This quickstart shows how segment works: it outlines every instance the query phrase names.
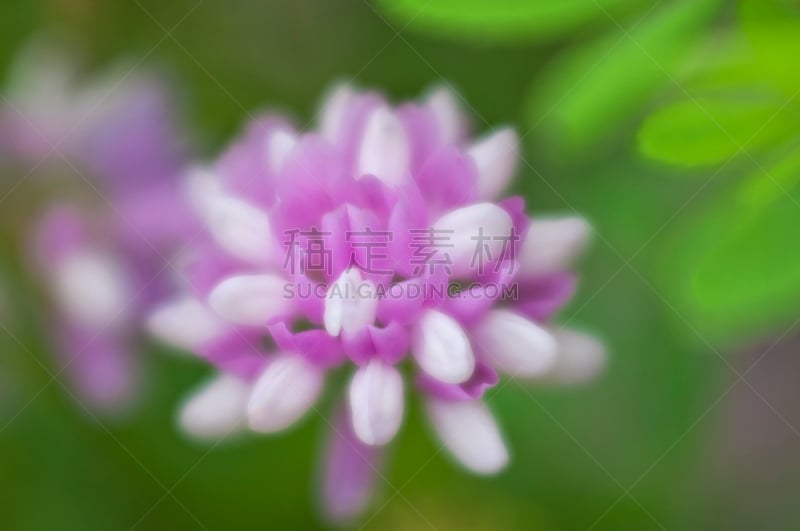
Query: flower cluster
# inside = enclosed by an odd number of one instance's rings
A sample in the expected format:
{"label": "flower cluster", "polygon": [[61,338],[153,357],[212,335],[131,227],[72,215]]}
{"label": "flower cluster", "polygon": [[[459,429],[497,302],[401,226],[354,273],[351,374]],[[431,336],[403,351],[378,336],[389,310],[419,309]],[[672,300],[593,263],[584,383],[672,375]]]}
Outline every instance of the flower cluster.
{"label": "flower cluster", "polygon": [[61,360],[60,369],[70,376],[79,394],[95,406],[115,411],[131,402],[137,387],[139,359],[133,354],[142,317],[170,291],[168,260],[188,234],[197,229],[181,190],[180,179],[185,156],[175,123],[172,99],[164,83],[152,73],[135,73],[131,65],[120,64],[98,78],[82,79],[76,59],[62,46],[43,38],[32,42],[19,57],[0,109],[0,137],[4,159],[28,171],[25,177],[57,192],[56,197],[48,193],[44,205],[35,215],[39,220],[24,220],[37,228],[30,236],[34,268],[52,301],[52,339]]}
{"label": "flower cluster", "polygon": [[[315,405],[332,370],[352,373],[331,425],[323,500],[328,513],[343,520],[365,508],[381,451],[401,429],[407,394],[412,387],[422,395],[433,430],[454,457],[471,471],[488,475],[502,469],[509,459],[506,444],[482,397],[502,373],[518,377],[576,381],[591,376],[603,364],[603,349],[585,334],[551,327],[549,319],[572,295],[575,281],[567,269],[588,238],[589,224],[577,217],[529,219],[521,197],[498,200],[516,172],[519,139],[511,128],[498,129],[475,141],[468,138],[468,123],[449,88],[436,88],[421,102],[391,106],[381,95],[338,85],[323,102],[316,130],[304,134],[281,116],[265,115],[252,121],[245,132],[215,163],[191,171],[187,193],[208,233],[192,244],[185,268],[186,293],[152,313],[148,326],[158,338],[194,351],[222,372],[186,401],[180,416],[183,428],[200,437],[222,437],[246,429],[268,433],[284,430],[313,409],[327,418]],[[453,291],[453,285],[479,286],[483,289]]]}

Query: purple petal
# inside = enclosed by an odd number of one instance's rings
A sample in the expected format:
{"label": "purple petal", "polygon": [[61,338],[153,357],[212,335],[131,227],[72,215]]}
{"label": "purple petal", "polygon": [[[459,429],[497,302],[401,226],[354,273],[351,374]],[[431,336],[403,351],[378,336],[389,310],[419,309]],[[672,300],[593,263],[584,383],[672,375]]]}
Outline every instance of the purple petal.
{"label": "purple petal", "polygon": [[477,198],[476,190],[477,172],[474,161],[455,146],[445,146],[431,154],[423,164],[415,175],[416,181],[432,215],[439,215],[453,208],[474,202]]}
{"label": "purple petal", "polygon": [[344,354],[338,341],[321,329],[315,329],[297,332],[292,332],[286,322],[282,320],[269,325],[269,331],[279,350],[290,352],[296,352],[302,355],[313,364],[324,368],[339,366],[344,360]]}
{"label": "purple petal", "polygon": [[374,490],[375,482],[381,466],[382,453],[379,447],[366,445],[359,440],[352,431],[346,407],[340,407],[335,416],[334,422],[326,443],[322,476],[321,504],[326,517],[332,521],[341,524],[349,523],[358,518],[366,509]]}
{"label": "purple petal", "polygon": [[130,404],[135,396],[136,384],[140,375],[136,361],[124,345],[130,344],[131,338],[126,334],[118,334],[91,329],[65,320],[60,326],[56,344],[64,366],[79,394],[96,407],[117,410]]}
{"label": "purple petal", "polygon": [[268,165],[268,143],[271,136],[280,131],[293,131],[292,127],[284,118],[274,115],[263,115],[252,122],[241,137],[227,149],[220,159],[218,167],[224,184],[232,192],[263,206],[270,206],[274,202],[275,196],[274,184],[276,179],[275,171]]}
{"label": "purple petal", "polygon": [[35,252],[38,261],[47,268],[69,256],[77,250],[83,248],[89,238],[85,216],[78,210],[71,205],[63,204],[58,204],[49,208],[44,214],[39,222],[36,232],[35,245]]}
{"label": "purple petal", "polygon": [[354,334],[343,334],[342,340],[344,348],[349,358],[358,365],[362,365],[376,357],[391,365],[398,363],[408,352],[410,342],[409,333],[405,327],[393,321],[388,326],[381,328],[372,325]]}
{"label": "purple petal", "polygon": [[564,306],[572,297],[576,289],[577,279],[572,273],[559,273],[527,281],[521,281],[518,285],[518,301],[511,306],[519,313],[537,321],[547,321],[553,314]]}
{"label": "purple petal", "polygon": [[400,106],[396,111],[398,116],[404,125],[411,143],[411,169],[415,174],[425,164],[434,152],[441,146],[443,141],[436,120],[435,114],[431,109],[411,103],[407,103]]}
{"label": "purple petal", "polygon": [[221,370],[235,375],[246,381],[252,381],[258,376],[268,360],[269,353],[264,350],[262,343],[263,335],[252,331],[238,329],[214,340],[198,349],[198,354],[212,364]]}
{"label": "purple petal", "polygon": [[444,383],[427,375],[423,372],[419,373],[416,379],[417,386],[424,392],[441,399],[455,401],[465,401],[477,399],[482,397],[486,390],[494,386],[499,380],[497,374],[492,368],[485,364],[478,363],[474,372],[470,379],[466,382],[458,385]]}

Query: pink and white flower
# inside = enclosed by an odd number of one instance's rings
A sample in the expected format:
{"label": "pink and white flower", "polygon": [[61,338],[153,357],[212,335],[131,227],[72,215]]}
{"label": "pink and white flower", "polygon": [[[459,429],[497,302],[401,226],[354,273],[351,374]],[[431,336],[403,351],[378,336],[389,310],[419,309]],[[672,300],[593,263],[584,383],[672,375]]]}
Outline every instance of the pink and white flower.
{"label": "pink and white flower", "polygon": [[251,122],[243,135],[212,164],[192,171],[188,187],[195,209],[208,227],[206,242],[195,247],[186,271],[187,294],[151,314],[150,329],[164,340],[193,351],[219,368],[221,374],[187,401],[180,418],[184,429],[198,436],[223,436],[246,428],[267,434],[285,429],[316,407],[330,372],[346,371],[350,380],[333,424],[323,499],[329,514],[339,519],[355,517],[366,505],[381,451],[401,429],[409,391],[421,392],[433,430],[457,461],[478,474],[496,474],[508,463],[509,453],[498,425],[482,398],[485,391],[498,382],[498,372],[516,377],[577,381],[591,377],[603,365],[604,349],[588,335],[553,328],[549,318],[570,299],[576,282],[568,267],[589,238],[589,224],[577,217],[529,219],[522,197],[499,199],[516,172],[519,147],[515,131],[504,127],[473,141],[454,94],[448,88],[433,89],[422,102],[393,106],[378,94],[339,86],[325,99],[316,129],[305,134],[281,116],[266,114]]}

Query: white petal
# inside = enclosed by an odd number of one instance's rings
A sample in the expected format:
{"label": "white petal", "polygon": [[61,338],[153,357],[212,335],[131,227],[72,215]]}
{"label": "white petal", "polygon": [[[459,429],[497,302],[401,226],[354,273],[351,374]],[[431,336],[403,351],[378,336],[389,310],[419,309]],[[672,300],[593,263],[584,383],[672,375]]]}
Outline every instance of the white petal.
{"label": "white petal", "polygon": [[519,156],[519,140],[515,131],[509,128],[505,128],[496,131],[477,141],[467,150],[475,161],[478,169],[478,189],[479,197],[486,199],[495,199],[506,189],[513,178],[516,170]]}
{"label": "white petal", "polygon": [[470,344],[466,334],[460,325],[451,317],[436,310],[427,310],[420,320],[414,332],[412,352],[419,366],[428,374],[441,382],[453,384],[463,383],[468,380],[474,371],[475,365],[475,358]]}
{"label": "white petal", "polygon": [[279,130],[271,134],[267,141],[266,152],[268,167],[275,173],[280,172],[287,157],[292,150],[297,144],[298,140],[297,136],[289,131]]}
{"label": "white petal", "polygon": [[153,336],[173,346],[189,350],[193,350],[218,337],[226,331],[228,326],[222,321],[204,304],[193,297],[187,297],[178,298],[161,305],[154,310],[147,319],[146,327]]}
{"label": "white petal", "polygon": [[130,305],[133,301],[128,276],[123,264],[112,254],[96,249],[86,249],[77,251],[54,266],[53,285],[56,298],[65,313],[71,317],[86,325],[100,327],[110,327],[124,322],[130,314]]}
{"label": "white petal", "polygon": [[[498,258],[503,254],[504,244],[503,237],[507,242],[511,234],[513,223],[509,214],[503,208],[491,203],[478,203],[451,211],[440,218],[432,225],[437,235],[441,240],[442,248],[438,250],[442,259],[447,254],[452,264],[450,268],[454,275],[460,277],[472,277],[479,273],[481,264],[486,265],[490,260]],[[507,255],[510,259],[510,250],[506,249]]]}
{"label": "white petal", "polygon": [[520,274],[527,277],[543,275],[562,271],[569,267],[573,261],[585,247],[589,239],[591,228],[585,219],[574,216],[569,217],[532,219],[529,230],[523,242],[520,255]]}
{"label": "white petal", "polygon": [[555,365],[557,358],[557,348],[555,339],[549,332],[539,325],[511,311],[503,309],[495,309],[488,312],[474,330],[474,338],[481,348],[481,352],[487,362],[497,369],[513,376],[532,377],[546,373]]}
{"label": "white petal", "polygon": [[569,384],[582,383],[589,380],[598,374],[604,367],[607,357],[606,350],[602,343],[592,336],[578,331],[567,329],[556,329],[552,331],[558,346],[558,356],[557,363],[547,375],[547,379],[556,383]]}
{"label": "white petal", "polygon": [[246,202],[230,196],[220,195],[208,199],[206,203],[205,220],[210,231],[215,240],[226,252],[235,257],[254,264],[266,264],[275,260],[276,247],[269,219],[266,213],[260,209]]}
{"label": "white petal", "polygon": [[404,405],[402,376],[394,367],[374,358],[365,366],[358,369],[350,383],[349,398],[354,432],[363,443],[370,445],[385,445],[395,436],[402,422]]}
{"label": "white petal", "polygon": [[409,170],[410,154],[410,147],[408,138],[402,123],[392,111],[385,107],[378,107],[368,118],[364,131],[359,151],[356,173],[357,178],[367,174],[373,175],[385,183],[392,186],[401,184],[406,178]]}
{"label": "white petal", "polygon": [[354,333],[375,322],[378,300],[375,294],[374,287],[371,282],[362,280],[359,270],[352,268],[343,272],[337,280],[330,286],[326,295],[324,317],[325,330],[332,336],[338,336],[342,330],[348,333]]}
{"label": "white petal", "polygon": [[345,112],[347,108],[352,102],[356,95],[352,87],[347,84],[339,84],[332,89],[324,100],[318,112],[319,126],[320,133],[323,137],[332,142],[336,141],[340,135]]}
{"label": "white petal", "polygon": [[428,399],[427,410],[434,429],[443,443],[459,462],[472,471],[481,474],[493,474],[504,468],[509,458],[507,450],[492,414],[482,401],[447,401],[436,399]]}
{"label": "white petal", "polygon": [[256,326],[263,326],[272,318],[283,314],[290,308],[290,302],[284,291],[286,283],[284,279],[277,275],[265,274],[263,275],[242,275],[227,278],[215,286],[209,296],[209,305],[217,314],[225,320],[236,324]]}
{"label": "white petal", "polygon": [[466,136],[467,130],[467,120],[463,113],[456,96],[453,90],[446,86],[438,86],[429,92],[425,100],[425,105],[432,110],[436,118],[441,131],[444,143],[457,144]]}
{"label": "white petal", "polygon": [[193,207],[204,219],[209,209],[215,198],[223,194],[223,188],[218,175],[210,168],[202,166],[196,166],[189,169],[186,176],[186,192]]}
{"label": "white petal", "polygon": [[194,167],[187,173],[187,191],[191,204],[205,223],[216,242],[230,255],[255,264],[267,264],[275,261],[277,248],[267,213],[251,204],[226,194],[218,176],[213,170],[205,167]]}
{"label": "white petal", "polygon": [[216,377],[207,382],[186,400],[180,410],[179,421],[180,426],[188,433],[199,438],[208,439],[222,438],[245,429],[246,425],[246,407],[251,388],[247,383],[233,376],[224,374]]}
{"label": "white petal", "polygon": [[266,433],[280,431],[295,423],[314,405],[322,390],[325,376],[321,370],[305,361],[299,354],[285,354],[270,362],[255,384],[247,406],[248,423],[252,430]]}

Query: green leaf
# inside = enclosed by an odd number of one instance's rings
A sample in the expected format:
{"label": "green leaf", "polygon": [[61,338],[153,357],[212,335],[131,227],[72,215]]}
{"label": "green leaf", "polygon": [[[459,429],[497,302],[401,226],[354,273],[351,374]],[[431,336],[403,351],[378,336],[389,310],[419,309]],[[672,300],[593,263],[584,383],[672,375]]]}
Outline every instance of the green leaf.
{"label": "green leaf", "polygon": [[758,63],[764,76],[789,95],[795,95],[800,88],[800,71],[797,67],[797,59],[800,54],[800,4],[790,0],[741,0],[739,13],[741,24],[745,34],[751,42],[758,59]]}
{"label": "green leaf", "polygon": [[467,0],[378,0],[377,4],[391,17],[413,29],[437,35],[442,35],[479,43],[499,43],[532,42],[545,40],[564,33],[594,19],[609,23],[606,11],[615,17],[638,5],[653,4],[652,0]]}
{"label": "green leaf", "polygon": [[739,98],[708,98],[683,100],[662,109],[648,118],[639,132],[639,149],[646,156],[665,162],[684,165],[708,165],[720,163],[738,154],[743,150],[751,150],[791,135],[796,114],[793,109],[782,108],[780,102],[774,99],[751,97],[747,99]]}
{"label": "green leaf", "polygon": [[[666,284],[663,293],[681,316],[711,341],[721,340],[727,342],[753,338],[780,329],[797,317],[797,302],[800,297],[800,239],[797,229],[800,224],[800,196],[796,187],[784,182],[780,194],[770,198],[769,206],[763,203],[753,204],[751,195],[743,196],[739,190],[730,191],[716,200],[698,215],[686,219],[665,248],[662,277]],[[793,167],[800,168],[800,156],[794,154],[791,163],[787,160],[766,169],[777,178]],[[764,170],[758,170],[747,182],[764,182]]]}
{"label": "green leaf", "polygon": [[693,295],[702,314],[727,317],[733,326],[766,326],[774,319],[796,313],[796,300],[800,295],[800,246],[797,237],[797,228],[800,223],[800,208],[795,201],[787,197],[775,204],[774,208],[764,209],[751,218],[742,220],[717,242],[699,264],[693,283]]}
{"label": "green leaf", "polygon": [[571,52],[557,60],[533,88],[529,102],[528,121],[534,128],[541,123],[546,124],[549,136],[554,132],[560,141],[573,146],[582,146],[596,140],[640,109],[662,86],[672,83],[678,67],[692,48],[702,29],[717,11],[720,0],[687,0],[661,6],[635,25],[630,24],[624,29],[618,27],[603,39]]}
{"label": "green leaf", "polygon": [[795,188],[800,181],[800,148],[796,146],[790,152],[776,163],[767,168],[761,168],[743,182],[739,189],[739,196],[743,204],[758,210],[766,208],[778,201],[785,198],[788,192]]}
{"label": "green leaf", "polygon": [[682,65],[679,79],[690,93],[697,94],[724,91],[730,92],[733,87],[751,87],[764,85],[763,76],[758,67],[752,46],[737,28],[726,28],[712,33],[705,37],[703,43],[696,47]]}

